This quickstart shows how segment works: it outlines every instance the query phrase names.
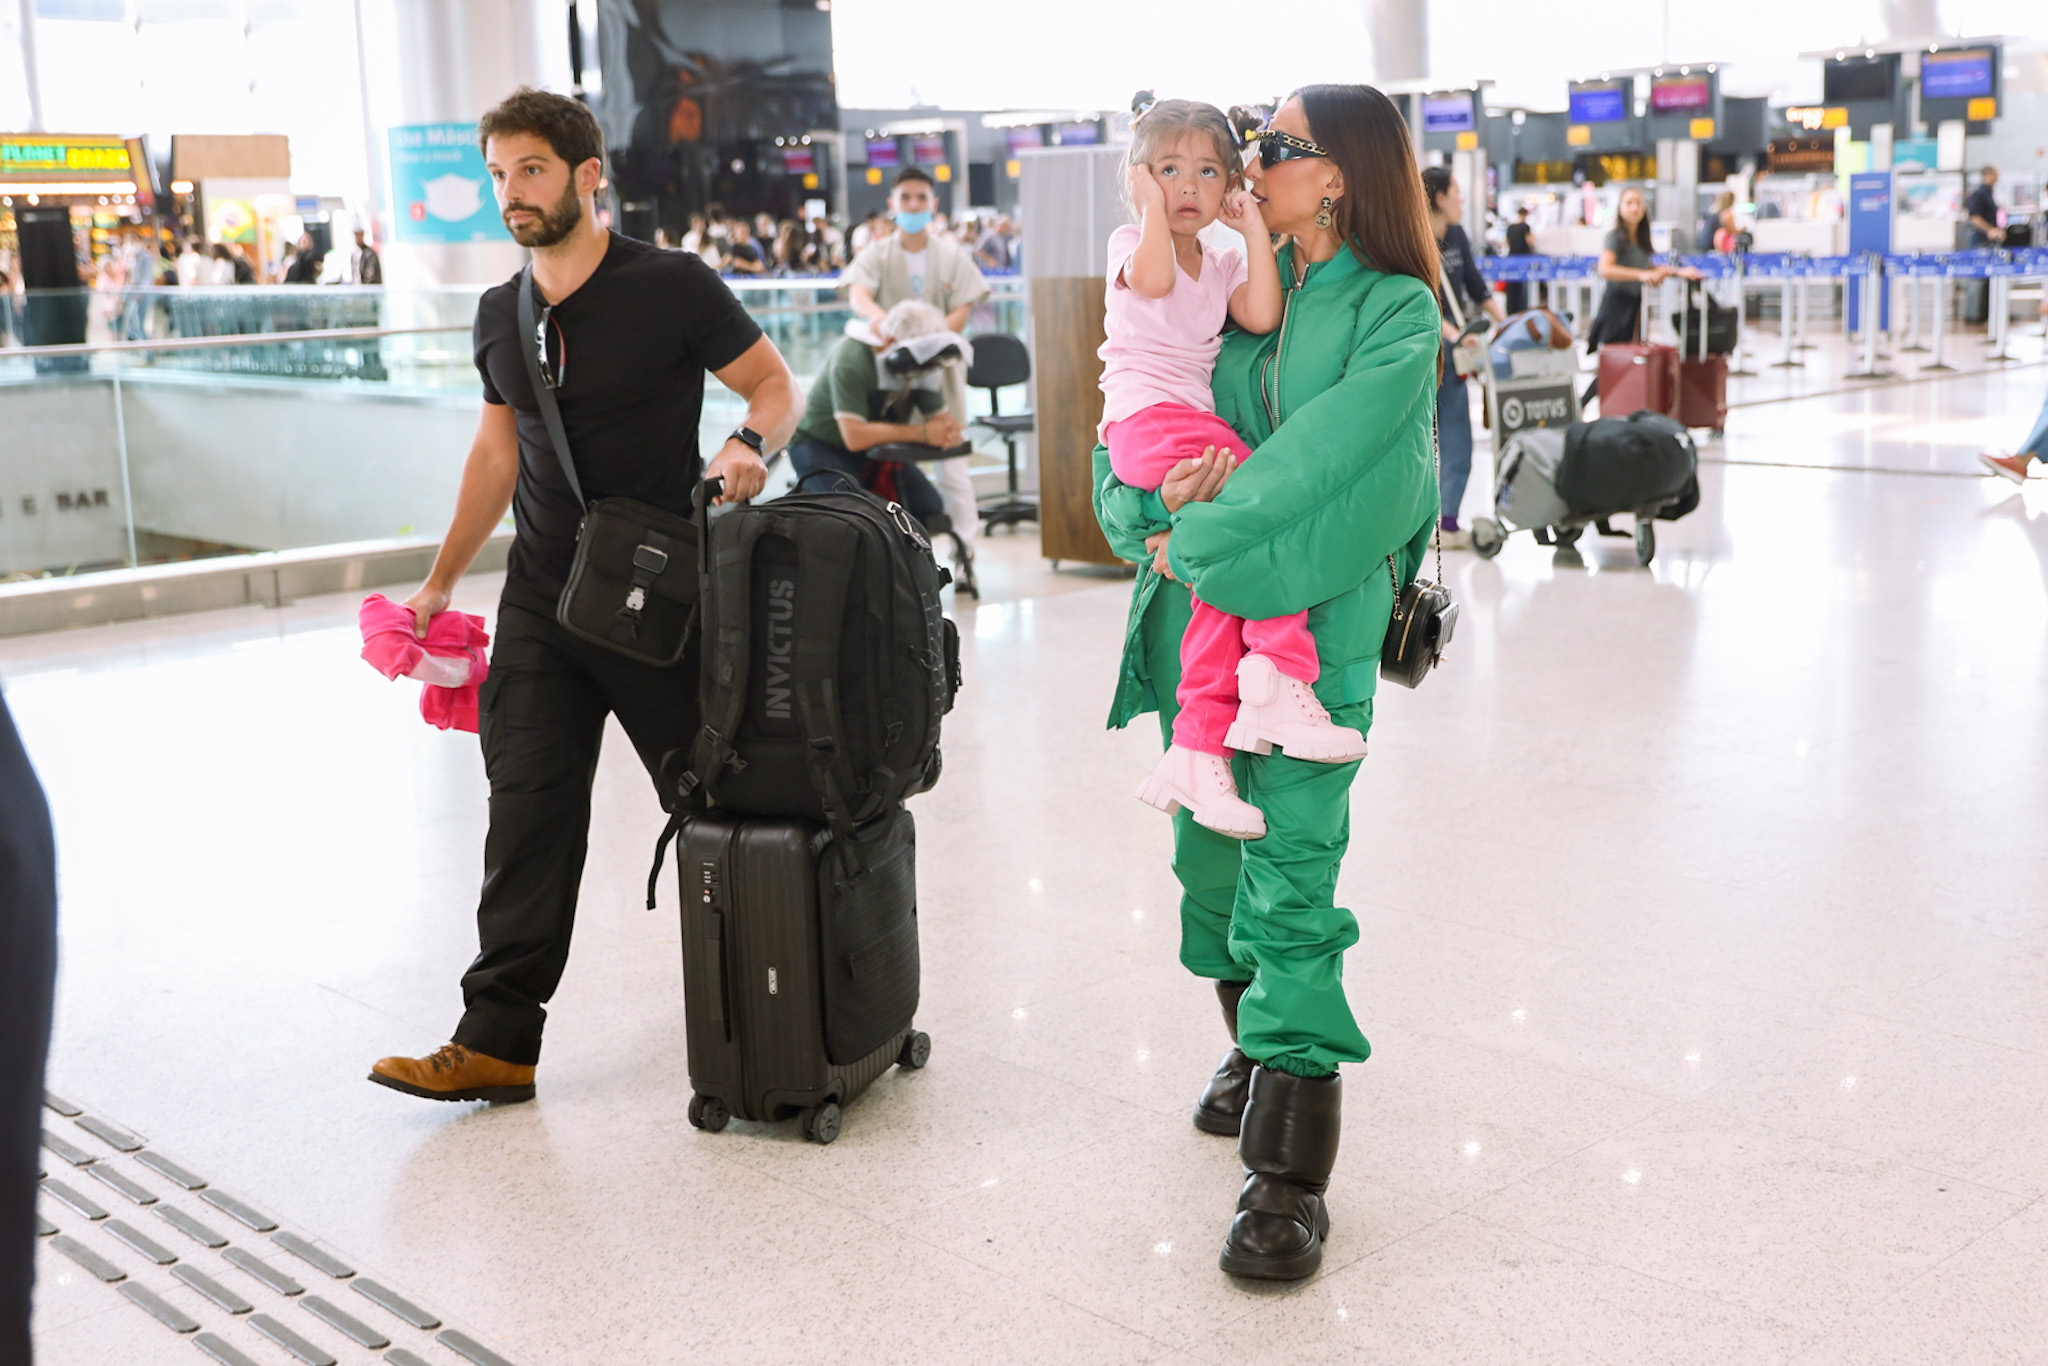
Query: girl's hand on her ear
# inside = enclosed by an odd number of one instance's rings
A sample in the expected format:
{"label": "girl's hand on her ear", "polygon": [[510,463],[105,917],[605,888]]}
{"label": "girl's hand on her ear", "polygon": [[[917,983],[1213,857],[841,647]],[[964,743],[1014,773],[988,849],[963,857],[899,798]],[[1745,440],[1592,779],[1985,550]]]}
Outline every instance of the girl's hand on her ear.
{"label": "girl's hand on her ear", "polygon": [[1219,216],[1226,226],[1249,238],[1266,237],[1268,233],[1255,196],[1248,190],[1236,190],[1225,195]]}
{"label": "girl's hand on her ear", "polygon": [[1128,172],[1128,184],[1133,208],[1141,217],[1148,212],[1163,212],[1165,207],[1165,196],[1163,187],[1149,167],[1143,163],[1137,163],[1130,166]]}

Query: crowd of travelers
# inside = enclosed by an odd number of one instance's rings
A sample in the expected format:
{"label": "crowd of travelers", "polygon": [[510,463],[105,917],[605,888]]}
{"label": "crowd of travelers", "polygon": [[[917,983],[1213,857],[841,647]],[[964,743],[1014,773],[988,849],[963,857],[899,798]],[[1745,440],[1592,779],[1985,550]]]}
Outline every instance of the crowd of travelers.
{"label": "crowd of travelers", "polygon": [[[722,204],[713,203],[702,213],[690,215],[687,228],[678,238],[659,228],[654,236],[656,245],[692,252],[730,278],[782,278],[838,274],[863,249],[897,231],[891,216],[882,210],[872,211],[850,229],[824,215],[778,219],[765,211],[751,216],[729,213]],[[1014,273],[1021,267],[1019,227],[1008,214],[967,214],[953,220],[941,211],[933,215],[928,234],[957,243],[969,252],[983,273]]]}

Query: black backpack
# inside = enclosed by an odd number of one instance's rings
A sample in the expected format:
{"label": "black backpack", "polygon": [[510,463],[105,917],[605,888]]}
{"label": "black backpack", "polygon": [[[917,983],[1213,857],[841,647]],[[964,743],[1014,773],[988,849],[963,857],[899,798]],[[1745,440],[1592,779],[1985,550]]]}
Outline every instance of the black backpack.
{"label": "black backpack", "polygon": [[949,580],[921,526],[902,508],[861,490],[809,492],[798,490],[760,506],[740,506],[710,523],[701,538],[701,731],[686,757],[676,750],[663,765],[678,797],[677,814],[711,805],[736,815],[820,820],[831,826],[857,869],[859,828],[933,786],[940,775],[940,719],[952,707],[960,679],[958,629],[941,612],[940,590]]}

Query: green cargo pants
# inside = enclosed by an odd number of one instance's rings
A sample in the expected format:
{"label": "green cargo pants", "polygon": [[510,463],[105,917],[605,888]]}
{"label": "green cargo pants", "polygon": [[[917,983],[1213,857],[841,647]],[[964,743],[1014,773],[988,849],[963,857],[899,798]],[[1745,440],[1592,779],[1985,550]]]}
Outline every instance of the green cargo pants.
{"label": "green cargo pants", "polygon": [[[1199,977],[1253,982],[1239,1004],[1239,1047],[1252,1059],[1272,1069],[1310,1077],[1328,1075],[1341,1063],[1365,1061],[1371,1049],[1351,1012],[1342,984],[1342,954],[1359,939],[1354,914],[1334,904],[1335,883],[1349,837],[1349,790],[1359,765],[1304,762],[1276,754],[1232,756],[1241,795],[1267,816],[1268,835],[1242,844],[1195,823],[1185,808],[1174,815],[1173,871],[1183,887],[1181,961]],[[1177,582],[1160,583],[1141,626],[1145,670],[1157,699],[1164,742],[1170,744],[1177,703],[1180,642],[1191,613],[1191,594]],[[1365,732],[1371,724],[1371,701],[1331,706],[1332,719]]]}

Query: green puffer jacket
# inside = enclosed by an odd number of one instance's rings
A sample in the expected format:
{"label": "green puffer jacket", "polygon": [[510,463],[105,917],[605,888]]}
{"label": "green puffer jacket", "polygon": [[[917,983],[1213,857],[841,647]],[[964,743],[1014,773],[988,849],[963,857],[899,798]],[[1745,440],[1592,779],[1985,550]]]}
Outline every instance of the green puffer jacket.
{"label": "green puffer jacket", "polygon": [[1110,725],[1117,728],[1158,705],[1139,639],[1141,624],[1162,593],[1187,591],[1151,571],[1144,539],[1170,527],[1169,561],[1176,577],[1208,604],[1249,620],[1307,611],[1323,666],[1315,692],[1327,708],[1365,701],[1376,690],[1378,661],[1394,602],[1389,554],[1404,585],[1417,574],[1439,512],[1433,448],[1441,315],[1426,283],[1370,269],[1351,250],[1311,266],[1295,286],[1291,244],[1279,253],[1286,302],[1281,327],[1265,337],[1234,331],[1225,338],[1212,381],[1219,415],[1250,441],[1254,454],[1213,502],[1191,504],[1169,517],[1157,492],[1133,489],[1116,480],[1102,446],[1094,451],[1095,512],[1112,549],[1140,566]]}

